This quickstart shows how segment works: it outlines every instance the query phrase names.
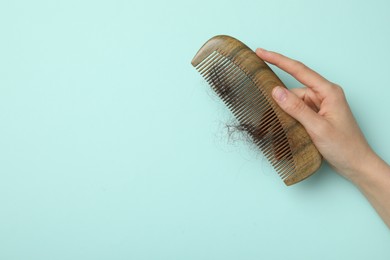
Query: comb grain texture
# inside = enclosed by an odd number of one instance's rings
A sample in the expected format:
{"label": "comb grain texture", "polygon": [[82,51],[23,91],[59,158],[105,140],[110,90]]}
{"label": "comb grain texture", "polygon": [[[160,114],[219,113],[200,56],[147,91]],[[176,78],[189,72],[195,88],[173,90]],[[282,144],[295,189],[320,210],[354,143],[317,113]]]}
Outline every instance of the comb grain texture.
{"label": "comb grain texture", "polygon": [[223,101],[237,119],[242,129],[247,132],[254,142],[260,149],[279,175],[287,185],[292,185],[310,176],[320,167],[322,158],[309,136],[301,124],[283,111],[273,100],[271,95],[272,89],[276,86],[285,86],[268,65],[244,44],[230,36],[220,35],[212,38],[204,44],[195,56],[191,63],[199,72]]}

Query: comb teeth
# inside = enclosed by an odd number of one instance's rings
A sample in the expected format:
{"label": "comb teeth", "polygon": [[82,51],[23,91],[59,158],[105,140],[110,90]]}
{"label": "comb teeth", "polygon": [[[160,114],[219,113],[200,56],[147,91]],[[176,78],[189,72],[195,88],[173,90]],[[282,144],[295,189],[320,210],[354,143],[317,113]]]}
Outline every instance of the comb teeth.
{"label": "comb teeth", "polygon": [[218,51],[213,51],[196,66],[197,69],[234,115],[240,124],[240,128],[246,131],[255,143],[260,149],[283,180],[287,179],[290,175],[294,174],[296,167],[290,146],[283,127],[276,114],[271,103],[253,81],[249,75],[229,57],[224,55]]}

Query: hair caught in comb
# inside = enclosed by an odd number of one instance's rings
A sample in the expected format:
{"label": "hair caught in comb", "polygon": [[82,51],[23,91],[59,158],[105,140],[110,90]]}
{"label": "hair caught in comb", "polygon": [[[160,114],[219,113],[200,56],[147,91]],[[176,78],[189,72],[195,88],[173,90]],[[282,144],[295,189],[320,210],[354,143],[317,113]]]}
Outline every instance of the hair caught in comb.
{"label": "hair caught in comb", "polygon": [[237,40],[228,36],[216,36],[211,39],[199,50],[192,63],[235,116],[239,123],[239,129],[246,132],[260,149],[287,185],[296,183],[311,175],[320,166],[321,157],[302,125],[281,110],[273,100],[271,94],[272,88],[278,85],[283,87],[283,84],[272,71],[253,51]]}
{"label": "hair caught in comb", "polygon": [[[267,144],[271,144],[270,155],[278,161],[283,160],[283,148],[282,144],[283,140],[276,135],[275,136],[277,124],[273,122],[267,124],[268,117],[263,117],[259,116],[257,125],[254,121],[237,122],[239,123],[229,125],[228,127],[237,131],[245,133],[253,143],[261,148]],[[239,102],[239,95],[234,90],[234,84],[230,84],[229,77],[226,76],[229,71],[224,68],[222,64],[216,64],[210,71],[210,84],[217,87],[214,88],[215,92],[219,95],[222,100],[229,100],[230,103]],[[272,110],[271,107],[265,107],[261,114],[267,115],[271,115]]]}

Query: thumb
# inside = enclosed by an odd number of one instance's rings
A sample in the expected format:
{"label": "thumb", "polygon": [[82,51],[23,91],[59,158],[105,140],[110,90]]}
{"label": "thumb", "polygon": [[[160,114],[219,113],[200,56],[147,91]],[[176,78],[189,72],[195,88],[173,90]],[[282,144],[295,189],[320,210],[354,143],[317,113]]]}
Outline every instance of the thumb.
{"label": "thumb", "polygon": [[295,94],[291,92],[286,88],[277,86],[273,89],[272,94],[273,97],[277,103],[281,108],[283,110],[302,124],[307,130],[312,129],[316,126],[318,126],[322,118],[314,111],[304,103],[302,99],[298,98]]}

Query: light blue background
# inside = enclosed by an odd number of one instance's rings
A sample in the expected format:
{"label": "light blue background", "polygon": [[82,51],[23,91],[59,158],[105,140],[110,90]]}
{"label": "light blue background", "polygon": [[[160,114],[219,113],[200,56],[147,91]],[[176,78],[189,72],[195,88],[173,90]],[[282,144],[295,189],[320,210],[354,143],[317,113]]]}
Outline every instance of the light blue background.
{"label": "light blue background", "polygon": [[[2,1],[0,7],[0,260],[110,259],[390,259],[390,235],[388,229],[358,190],[324,164],[315,176],[295,186],[286,187],[259,153],[245,142],[230,140],[223,125],[231,117],[190,64],[192,57],[207,39],[217,34],[228,34],[240,39],[252,48],[261,47],[278,51],[302,61],[333,81],[343,86],[355,115],[371,145],[385,160],[390,161],[388,116],[390,89],[388,78],[390,67],[389,1],[263,1],[130,1],[118,0],[96,1],[65,0],[57,1]],[[277,69],[276,71],[289,87],[300,86],[289,76]]]}

